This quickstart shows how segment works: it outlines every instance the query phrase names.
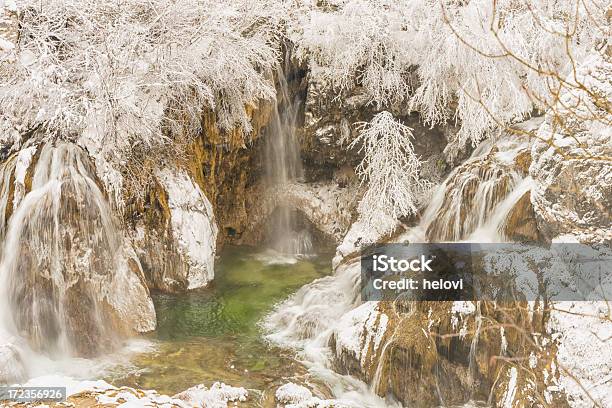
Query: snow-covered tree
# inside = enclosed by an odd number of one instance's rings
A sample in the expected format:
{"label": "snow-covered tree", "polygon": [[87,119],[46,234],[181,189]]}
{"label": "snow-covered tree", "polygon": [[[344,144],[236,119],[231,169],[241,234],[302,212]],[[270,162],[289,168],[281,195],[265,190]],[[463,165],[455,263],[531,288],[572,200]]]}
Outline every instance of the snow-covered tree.
{"label": "snow-covered tree", "polygon": [[293,37],[298,47],[298,55],[309,60],[315,74],[323,76],[338,92],[350,91],[358,85],[363,87],[370,97],[370,101],[381,108],[404,101],[409,97],[410,82],[409,69],[411,64],[407,57],[407,51],[411,45],[410,40],[405,31],[403,13],[407,10],[405,1],[391,0],[324,1],[326,7],[310,9],[300,18],[296,30],[301,34]]}
{"label": "snow-covered tree", "polygon": [[[421,112],[426,120],[433,124],[442,122],[454,116],[462,128],[449,147],[450,155],[467,143],[475,144],[499,130],[508,129],[510,125],[524,120],[535,112],[541,114],[554,106],[563,88],[569,85],[567,79],[576,77],[576,66],[588,56],[609,33],[610,29],[606,19],[606,6],[597,1],[574,2],[542,0],[525,2],[508,0],[496,2],[481,0],[459,3],[433,0],[415,3],[410,19],[416,23],[414,57],[420,61],[417,72],[420,85],[412,97],[411,106]],[[454,111],[448,108],[456,103]]]}
{"label": "snow-covered tree", "polygon": [[358,136],[351,142],[351,147],[360,146],[364,157],[357,169],[357,173],[363,182],[367,184],[367,188],[358,208],[360,215],[361,221],[370,227],[383,233],[388,232],[392,226],[387,223],[380,224],[382,220],[394,220],[416,213],[419,205],[431,187],[429,182],[421,178],[419,173],[421,165],[420,159],[416,156],[411,139],[413,138],[412,129],[396,120],[391,113],[384,111],[379,113],[368,123],[361,123]]}
{"label": "snow-covered tree", "polygon": [[[234,0],[230,2],[215,0],[152,0],[143,2],[139,0],[49,0],[42,2],[18,1],[20,32],[18,41],[10,56],[0,61],[0,121],[22,132],[42,126],[49,139],[61,138],[76,141],[104,163],[123,173],[137,151],[143,157],[162,152],[182,138],[193,137],[200,129],[202,114],[205,109],[215,110],[218,125],[225,130],[239,127],[247,136],[251,129],[248,110],[261,99],[271,100],[276,96],[271,71],[276,63],[279,20],[283,14],[283,4],[266,0]],[[122,189],[119,184],[109,190]]]}
{"label": "snow-covered tree", "polygon": [[408,102],[409,108],[420,112],[424,120],[433,126],[454,119],[461,128],[446,151],[452,157],[467,143],[475,144],[501,130],[526,119],[535,112],[540,114],[554,107],[563,87],[583,88],[582,84],[569,85],[581,61],[610,36],[609,6],[598,0],[573,1],[569,0],[500,1],[482,0],[460,1],[434,0],[336,0],[322,2],[323,6],[310,9],[297,21],[294,31],[300,54],[314,67],[313,74],[322,76],[334,91],[352,91],[360,87],[380,109],[401,108]]}

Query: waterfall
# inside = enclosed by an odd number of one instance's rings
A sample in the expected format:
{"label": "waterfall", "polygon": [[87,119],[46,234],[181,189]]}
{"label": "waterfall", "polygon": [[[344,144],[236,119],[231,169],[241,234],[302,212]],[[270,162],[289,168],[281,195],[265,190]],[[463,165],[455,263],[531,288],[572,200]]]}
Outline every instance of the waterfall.
{"label": "waterfall", "polygon": [[[532,179],[517,170],[515,161],[518,155],[524,153],[529,147],[527,141],[501,140],[494,143],[486,142],[477,148],[467,161],[452,171],[446,179],[435,191],[418,224],[394,239],[394,242],[428,242],[474,240],[481,242],[498,242],[504,239],[502,230],[509,213],[520,198],[533,187]],[[314,282],[302,288],[291,298],[279,306],[266,320],[270,340],[282,346],[299,350],[302,357],[313,373],[328,380],[334,380],[333,387],[334,395],[345,397],[347,390],[342,385],[347,379],[339,374],[330,374],[332,364],[328,349],[328,341],[339,326],[339,321],[350,311],[360,305],[359,294],[360,267],[359,261],[339,263],[334,275]],[[358,404],[362,406],[380,407],[393,405],[394,401],[376,399],[371,396],[379,391],[384,380],[385,355],[393,337],[384,344],[379,362],[368,390],[360,389],[362,399],[368,398],[368,403]],[[474,360],[478,349],[479,331],[470,344],[470,369],[474,369]],[[480,331],[480,320],[476,328]]]}
{"label": "waterfall", "polygon": [[380,394],[382,378],[386,362],[387,355],[386,355],[388,347],[394,343],[396,331],[395,330],[391,337],[387,340],[382,348],[377,366],[371,381],[370,386],[371,391],[376,394]]}
{"label": "waterfall", "polygon": [[455,242],[465,240],[476,242],[500,242],[504,240],[502,228],[510,211],[523,194],[529,191],[533,185],[532,178],[521,174],[516,168],[514,161],[518,154],[526,150],[528,143],[502,139],[495,144],[486,142],[474,151],[471,157],[464,163],[452,171],[445,181],[435,190],[429,204],[423,213],[419,223],[401,236],[400,242]]}
{"label": "waterfall", "polygon": [[[8,221],[0,266],[0,309],[3,314],[0,325],[0,344],[13,342],[17,339],[24,339],[31,350],[57,358],[72,356],[91,356],[112,348],[123,335],[153,330],[155,326],[155,312],[143,279],[140,265],[133,252],[125,243],[105,197],[97,181],[94,168],[85,152],[74,144],[60,143],[55,146],[48,144],[43,146],[31,177],[31,190],[18,201]],[[5,197],[6,181],[11,179],[6,173],[10,160],[1,169],[3,181],[0,197],[0,205],[5,209],[9,197]],[[29,356],[33,351],[23,351]]]}
{"label": "waterfall", "polygon": [[[277,194],[284,189],[291,188],[291,184],[300,180],[303,176],[303,170],[300,155],[300,150],[296,132],[298,127],[298,115],[301,103],[298,97],[292,98],[287,78],[285,74],[288,64],[286,62],[284,71],[280,64],[277,68],[278,90],[277,102],[274,107],[272,121],[268,131],[266,147],[266,179],[269,190],[273,194]],[[272,214],[268,231],[269,239],[273,248],[281,253],[293,255],[306,255],[312,253],[312,241],[309,231],[299,225],[296,211],[281,201],[277,203],[277,207]]]}

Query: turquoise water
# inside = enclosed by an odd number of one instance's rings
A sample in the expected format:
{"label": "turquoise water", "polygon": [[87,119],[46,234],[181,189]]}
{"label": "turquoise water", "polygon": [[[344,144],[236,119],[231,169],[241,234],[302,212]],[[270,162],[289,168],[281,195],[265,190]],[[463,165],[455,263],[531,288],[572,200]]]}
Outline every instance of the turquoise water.
{"label": "turquoise water", "polygon": [[137,355],[131,360],[132,368],[127,376],[110,378],[115,384],[157,389],[161,393],[173,394],[196,384],[210,385],[213,381],[222,381],[230,385],[262,390],[269,389],[287,379],[296,378],[304,375],[305,369],[289,355],[279,349],[269,347],[263,339],[261,329],[258,324],[275,304],[285,299],[305,284],[331,273],[331,254],[323,255],[290,263],[273,263],[281,260],[279,256],[244,248],[228,248],[221,253],[215,268],[215,279],[209,288],[179,295],[153,294],[158,322],[158,330],[150,336],[156,345],[155,350]]}

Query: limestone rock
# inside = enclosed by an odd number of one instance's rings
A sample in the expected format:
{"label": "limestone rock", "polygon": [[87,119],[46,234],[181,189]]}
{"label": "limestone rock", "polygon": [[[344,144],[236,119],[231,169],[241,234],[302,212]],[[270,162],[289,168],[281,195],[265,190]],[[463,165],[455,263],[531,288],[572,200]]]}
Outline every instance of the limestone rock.
{"label": "limestone rock", "polygon": [[318,241],[339,243],[347,232],[355,215],[355,208],[357,203],[358,187],[355,183],[342,187],[334,181],[317,183],[293,183],[271,191],[260,184],[248,193],[262,198],[251,202],[247,208],[249,216],[249,224],[246,229],[248,232],[244,234],[239,242],[245,244],[250,244],[258,242],[265,238],[266,222],[279,205],[285,205],[297,212],[298,218],[302,217],[306,226]]}

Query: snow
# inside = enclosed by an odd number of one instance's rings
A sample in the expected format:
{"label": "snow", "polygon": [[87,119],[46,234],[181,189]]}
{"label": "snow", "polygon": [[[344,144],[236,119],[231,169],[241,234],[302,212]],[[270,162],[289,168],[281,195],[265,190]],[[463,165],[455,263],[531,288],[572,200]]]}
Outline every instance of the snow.
{"label": "snow", "polygon": [[348,401],[333,399],[321,399],[317,397],[314,397],[311,391],[305,387],[289,382],[278,388],[275,394],[276,400],[279,404],[285,408],[346,408],[355,407],[355,405]]}
{"label": "snow", "polygon": [[0,38],[0,51],[9,51],[13,49],[14,48],[14,44],[11,42],[1,37]]}
{"label": "snow", "polygon": [[[387,325],[389,320],[387,315],[378,311],[378,302],[366,302],[345,314],[344,314],[334,329],[336,336],[336,355],[339,356],[347,352],[359,361],[362,367],[367,368],[368,357],[372,360],[376,359],[378,349],[387,331]],[[370,345],[373,349],[370,355]]]}
{"label": "snow", "polygon": [[25,183],[26,173],[31,163],[33,157],[37,150],[37,146],[31,146],[26,148],[19,151],[16,162],[14,175],[15,179],[15,189],[13,201],[13,208],[17,208],[18,205],[25,194]]}
{"label": "snow", "polygon": [[507,351],[508,345],[507,339],[505,333],[505,328],[502,326],[500,326],[500,331],[501,343],[500,348],[502,356],[503,355],[505,355]]}
{"label": "snow", "polygon": [[612,366],[612,354],[610,350],[610,342],[612,338],[612,322],[607,302],[568,302],[555,302],[549,323],[549,329],[553,335],[556,335],[558,344],[557,359],[560,375],[559,384],[566,393],[571,406],[577,408],[593,407],[593,403],[583,388],[587,391],[599,406],[606,407],[612,406],[612,374],[610,370]]}
{"label": "snow", "polygon": [[69,377],[58,375],[46,375],[31,379],[25,383],[20,385],[31,387],[66,387],[67,397],[84,392],[102,392],[112,390],[117,390],[117,388],[102,380],[97,380],[93,381],[87,380],[76,380]]}
{"label": "snow", "polygon": [[278,388],[275,394],[276,400],[281,403],[287,404],[289,403],[294,404],[303,402],[309,400],[313,397],[312,392],[305,387],[290,382]]}
{"label": "snow", "polygon": [[473,302],[469,301],[454,301],[451,309],[451,313],[456,313],[464,315],[468,315],[473,313],[476,311],[476,307]]}
{"label": "snow", "polygon": [[361,248],[377,242],[399,227],[400,223],[390,215],[382,215],[378,220],[378,229],[371,228],[364,222],[360,220],[353,223],[344,238],[341,244],[337,247],[335,256],[333,260],[333,265],[335,269],[344,259],[352,255],[356,255],[358,250]]}
{"label": "snow", "polygon": [[513,406],[514,399],[517,389],[517,382],[518,372],[516,367],[511,367],[509,374],[510,377],[508,383],[507,388],[502,398],[502,402],[501,406],[504,408],[512,408]]}
{"label": "snow", "polygon": [[421,160],[414,152],[412,141],[414,137],[412,129],[398,120],[390,112],[384,111],[375,115],[369,123],[362,123],[358,125],[359,135],[349,144],[349,149],[359,149],[359,153],[363,154],[363,159],[356,169],[357,174],[363,183],[367,183],[367,189],[358,205],[359,219],[370,229],[377,230],[382,234],[392,232],[385,228],[381,228],[380,220],[389,217],[396,219],[416,214],[419,206],[432,188],[431,182],[420,178]]}
{"label": "snow", "polygon": [[[50,0],[41,5],[45,19],[37,18],[38,13],[21,13],[18,26],[27,34],[19,37],[19,47],[15,47],[17,19],[5,11],[15,9],[15,1],[3,1],[0,10],[0,61],[6,61],[5,51],[10,51],[12,64],[3,65],[0,92],[0,121],[16,124],[23,130],[44,127],[49,141],[69,138],[85,148],[90,144],[83,139],[93,136],[103,148],[98,152],[115,171],[138,172],[149,159],[156,164],[167,158],[177,138],[189,142],[201,132],[203,112],[213,110],[219,130],[237,132],[247,143],[252,126],[250,122],[253,108],[263,100],[274,101],[275,91],[272,70],[277,63],[278,21],[285,9],[279,4],[266,8],[267,0],[220,2],[202,2],[194,0],[167,1],[163,0],[142,1]],[[49,33],[67,41],[66,47],[54,47],[49,41]],[[78,20],[80,24],[62,24],[68,20]]]}
{"label": "snow", "polygon": [[168,194],[168,204],[170,208],[173,233],[179,249],[189,267],[188,282],[188,289],[193,289],[205,286],[214,277],[214,259],[216,247],[216,240],[218,229],[216,225],[211,204],[197,184],[184,171],[177,169],[164,169],[158,173],[158,177]]}
{"label": "snow", "polygon": [[462,340],[467,333],[467,319],[464,319],[464,317],[472,314],[476,311],[476,307],[473,302],[467,301],[454,301],[451,310],[451,324],[454,330],[458,328],[460,319],[463,323],[463,324],[459,331],[460,337]]}
{"label": "snow", "polygon": [[301,211],[307,219],[321,231],[337,242],[341,241],[350,226],[353,208],[356,203],[355,192],[352,188],[341,188],[334,182],[328,183],[295,183],[282,186],[274,192],[275,199]]}
{"label": "snow", "polygon": [[102,380],[93,381],[85,380],[76,380],[70,377],[55,375],[48,375],[35,378],[21,385],[25,386],[66,387],[68,397],[83,393],[92,394],[98,404],[111,405],[123,408],[131,408],[154,407],[169,408],[173,406],[184,408],[200,407],[213,408],[226,408],[229,402],[245,402],[248,396],[247,390],[241,387],[233,387],[216,381],[209,389],[201,384],[190,388],[172,397],[158,393],[154,390],[144,390],[127,387],[118,388]]}
{"label": "snow", "polygon": [[246,401],[248,394],[247,390],[241,387],[233,387],[223,383],[215,382],[209,389],[201,384],[190,388],[174,396],[173,398],[184,401],[189,406],[212,408],[226,408],[228,402],[242,402]]}
{"label": "snow", "polygon": [[0,0],[0,9],[1,11],[3,7],[10,12],[17,12],[18,10],[16,2],[13,0]]}
{"label": "snow", "polygon": [[[561,99],[537,131],[538,140],[533,146],[530,173],[536,182],[532,195],[532,203],[537,214],[548,227],[550,237],[573,235],[581,242],[603,242],[612,240],[612,231],[608,213],[597,209],[609,207],[609,192],[612,187],[612,167],[609,160],[599,160],[612,154],[612,136],[609,125],[612,115],[602,107],[603,101],[612,100],[612,64],[597,51],[586,57],[576,71],[567,78],[568,84],[561,89]],[[561,129],[555,125],[561,115],[568,124]],[[571,182],[574,189],[565,189],[566,184]],[[585,83],[589,92],[580,89]],[[551,139],[552,144],[544,142]],[[572,85],[577,80],[579,85]]]}

